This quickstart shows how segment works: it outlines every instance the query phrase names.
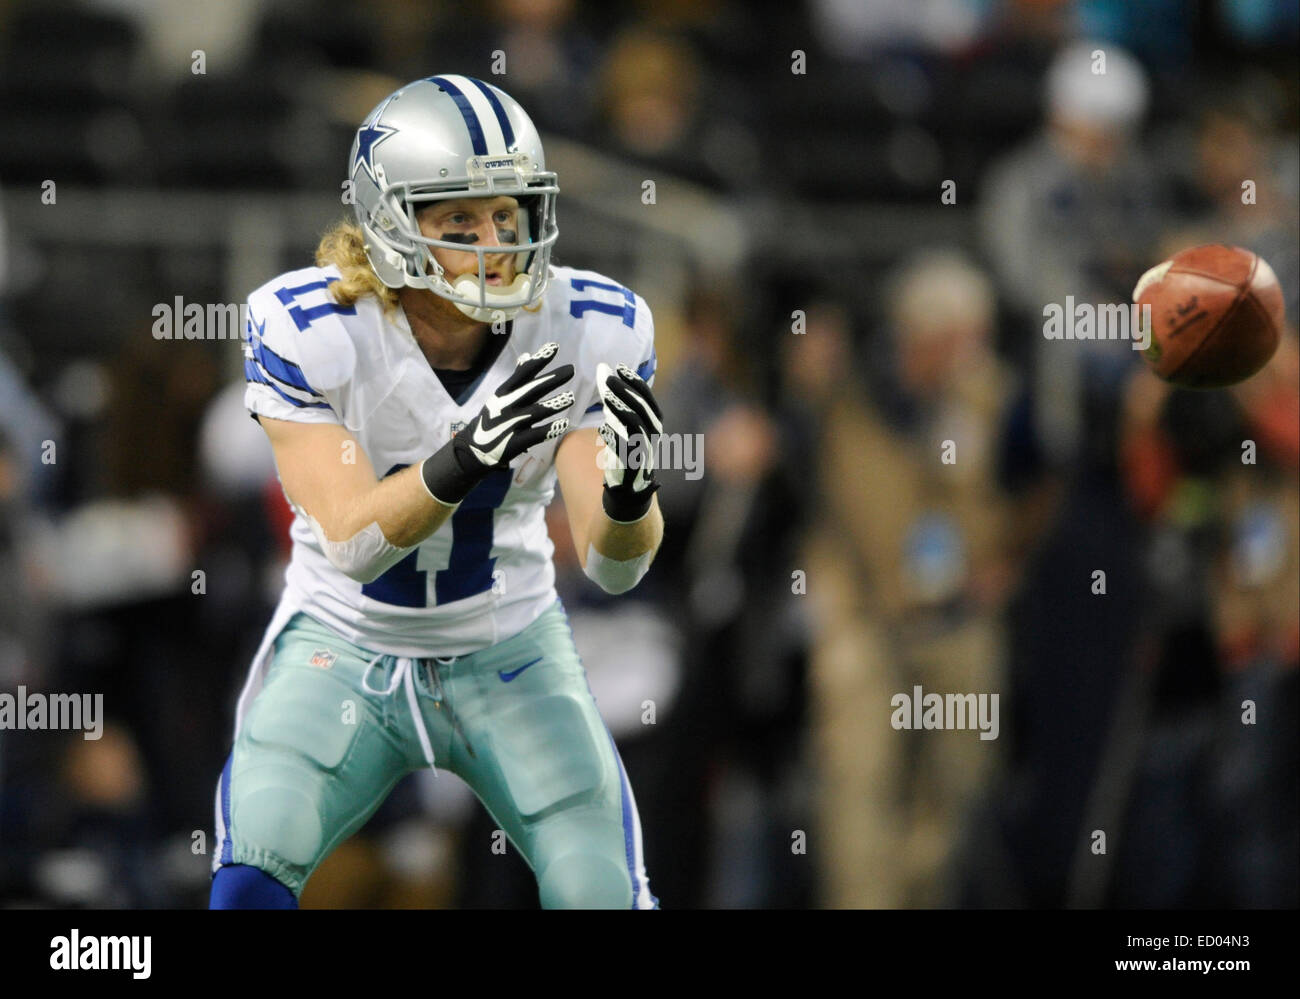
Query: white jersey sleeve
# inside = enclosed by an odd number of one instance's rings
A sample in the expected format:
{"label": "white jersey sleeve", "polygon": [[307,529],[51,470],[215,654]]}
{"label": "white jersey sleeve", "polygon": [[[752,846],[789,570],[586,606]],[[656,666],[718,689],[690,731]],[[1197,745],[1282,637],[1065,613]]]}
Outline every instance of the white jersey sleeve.
{"label": "white jersey sleeve", "polygon": [[285,274],[253,292],[248,298],[244,348],[245,406],[253,414],[297,422],[341,423],[342,406],[355,363],[355,350],[337,317],[356,314],[356,308],[337,305],[328,288],[338,275],[327,269],[312,268]]}

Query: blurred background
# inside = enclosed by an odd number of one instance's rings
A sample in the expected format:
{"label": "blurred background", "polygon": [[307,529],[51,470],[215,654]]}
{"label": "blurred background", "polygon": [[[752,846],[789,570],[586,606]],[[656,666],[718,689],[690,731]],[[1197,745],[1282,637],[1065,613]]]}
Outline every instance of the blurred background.
{"label": "blurred background", "polygon": [[[703,477],[664,472],[666,539],[653,572],[631,596],[608,601],[579,571],[565,530],[555,533],[559,584],[600,706],[619,743],[640,807],[651,886],[665,907],[1293,907],[1297,905],[1297,662],[1300,657],[1300,436],[1297,4],[1292,0],[645,0],[641,2],[342,0],[0,0],[0,689],[103,693],[104,736],[0,730],[0,906],[203,907],[207,900],[215,782],[232,740],[234,699],[281,588],[289,521],[264,436],[243,410],[240,342],[154,338],[155,305],[237,303],[272,275],[309,264],[319,234],[339,215],[346,156],[360,118],[397,85],[442,71],[480,76],[514,95],[538,123],[560,183],[558,263],[597,269],[643,294],[656,315],[659,395],[672,432],[705,435]],[[1247,246],[1272,263],[1286,296],[1289,327],[1270,366],[1232,391],[1172,391],[1145,372],[1130,344],[1045,341],[1045,304],[1127,302],[1138,276],[1175,250],[1209,240]],[[304,907],[531,907],[537,889],[520,857],[491,852],[492,823],[452,775],[407,778],[366,829],[334,854],[306,888]],[[923,690],[1000,694],[1000,735],[893,729],[891,697]]]}

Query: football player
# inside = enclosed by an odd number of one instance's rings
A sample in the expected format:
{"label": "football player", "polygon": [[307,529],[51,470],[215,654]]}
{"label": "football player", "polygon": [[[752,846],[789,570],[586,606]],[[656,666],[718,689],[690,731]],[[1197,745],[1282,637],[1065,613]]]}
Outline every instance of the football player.
{"label": "football player", "polygon": [[444,767],[466,781],[535,872],[543,907],[657,907],[644,871],[637,806],[614,744],[596,708],[557,593],[544,513],[558,479],[582,568],[606,592],[624,593],[645,574],[663,535],[651,443],[663,426],[651,388],[655,366],[651,313],[640,296],[599,273],[551,265],[558,188],[532,121],[506,92],[476,79],[447,74],[410,83],[380,103],[358,129],[348,163],[355,217],[324,235],[315,266],[281,275],[250,294],[245,348],[246,405],[270,439],[283,489],[295,513],[286,586],[238,702],[233,749],[218,781],[212,908],[295,907],[305,882],[327,853],[363,826],[401,777],[421,767]]}

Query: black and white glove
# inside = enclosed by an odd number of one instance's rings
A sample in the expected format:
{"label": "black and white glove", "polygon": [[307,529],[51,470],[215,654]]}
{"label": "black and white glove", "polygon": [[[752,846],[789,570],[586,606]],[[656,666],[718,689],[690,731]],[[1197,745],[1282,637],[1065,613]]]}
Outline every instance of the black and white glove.
{"label": "black and white glove", "polygon": [[550,394],[572,378],[575,370],[570,363],[548,371],[543,370],[558,351],[558,344],[550,341],[531,355],[525,353],[518,360],[515,370],[498,388],[475,418],[446,445],[423,462],[421,471],[425,485],[433,498],[446,506],[456,506],[493,469],[507,467],[514,458],[536,444],[561,437],[569,428],[568,417],[554,417],[575,402],[572,391]]}
{"label": "black and white glove", "polygon": [[599,463],[604,470],[605,480],[602,503],[606,515],[615,522],[630,523],[639,520],[649,512],[653,495],[660,485],[655,480],[655,447],[662,430],[662,412],[647,383],[626,365],[620,364],[615,370],[602,363],[597,366],[596,382],[604,408],[604,423],[598,431],[604,443]]}

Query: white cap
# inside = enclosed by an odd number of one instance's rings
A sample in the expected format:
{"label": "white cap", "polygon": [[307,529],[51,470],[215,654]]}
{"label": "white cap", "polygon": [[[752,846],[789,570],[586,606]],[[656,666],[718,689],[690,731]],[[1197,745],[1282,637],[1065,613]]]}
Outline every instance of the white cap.
{"label": "white cap", "polygon": [[1046,102],[1052,117],[1068,119],[1102,127],[1127,128],[1140,120],[1147,107],[1149,90],[1146,71],[1131,54],[1114,44],[1098,41],[1084,41],[1067,46],[1055,58],[1046,76]]}

